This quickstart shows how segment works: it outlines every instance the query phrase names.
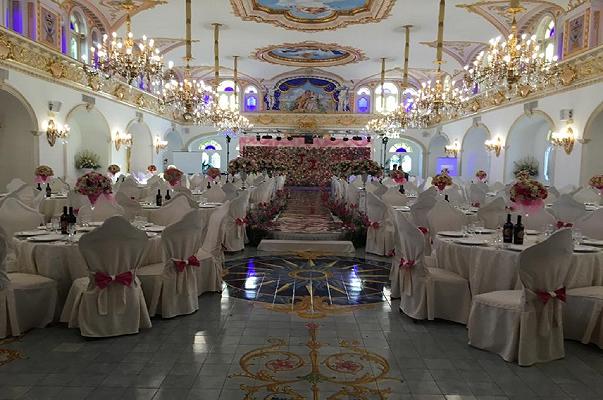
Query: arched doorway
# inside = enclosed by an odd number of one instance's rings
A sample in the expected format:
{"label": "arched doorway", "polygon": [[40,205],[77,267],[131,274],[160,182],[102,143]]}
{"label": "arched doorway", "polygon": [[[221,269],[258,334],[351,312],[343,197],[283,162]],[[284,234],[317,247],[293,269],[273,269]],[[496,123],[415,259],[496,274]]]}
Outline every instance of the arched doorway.
{"label": "arched doorway", "polygon": [[472,180],[477,170],[483,170],[489,173],[490,161],[490,156],[484,145],[485,141],[489,139],[490,134],[487,128],[483,125],[478,125],[470,128],[466,133],[463,139],[461,158],[461,176],[466,180]]}
{"label": "arched doorway", "polygon": [[153,141],[150,129],[146,123],[135,121],[128,125],[127,132],[128,134],[132,135],[132,145],[130,151],[130,172],[142,172],[146,171],[149,165],[153,163]]}
{"label": "arched doorway", "polygon": [[38,138],[32,134],[38,131],[37,119],[30,106],[15,92],[11,89],[0,88],[0,192],[4,192],[6,185],[14,178],[18,178],[26,182],[31,182],[38,159]]}
{"label": "arched doorway", "polygon": [[603,174],[603,158],[600,153],[603,148],[603,104],[601,104],[592,114],[586,125],[583,136],[585,143],[582,147],[582,153],[580,183],[583,185],[587,185],[592,176]]}
{"label": "arched doorway", "polygon": [[66,177],[69,181],[73,181],[83,172],[76,168],[75,162],[75,158],[77,154],[83,151],[90,151],[98,156],[100,166],[99,171],[104,172],[110,163],[111,157],[111,135],[109,126],[104,116],[95,108],[88,109],[83,105],[76,107],[70,111],[66,118],[66,122],[71,128],[70,135],[67,144],[65,145]]}
{"label": "arched doorway", "polygon": [[432,176],[440,172],[438,167],[440,158],[446,157],[445,146],[449,144],[449,139],[444,135],[435,135],[431,140],[429,144],[428,153],[428,176]]}
{"label": "arched doorway", "polygon": [[392,170],[394,165],[401,166],[403,170],[413,176],[422,176],[423,170],[423,159],[424,149],[420,144],[407,138],[390,140],[387,145],[386,163],[385,164],[386,170]]}
{"label": "arched doorway", "polygon": [[532,160],[537,166],[538,173],[534,178],[547,185],[552,185],[554,181],[554,148],[549,141],[550,133],[554,131],[555,127],[550,117],[546,114],[542,112],[535,112],[529,115],[523,115],[516,120],[511,127],[506,139],[505,164],[505,181],[509,182],[515,179],[514,172],[518,165],[526,162]]}

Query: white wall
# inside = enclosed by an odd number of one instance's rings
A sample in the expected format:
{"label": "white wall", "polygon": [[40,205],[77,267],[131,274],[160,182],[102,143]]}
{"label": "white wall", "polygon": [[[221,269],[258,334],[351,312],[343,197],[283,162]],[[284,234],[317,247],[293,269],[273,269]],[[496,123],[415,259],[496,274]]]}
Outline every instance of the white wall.
{"label": "white wall", "polygon": [[131,149],[130,168],[130,172],[142,172],[146,171],[149,165],[153,163],[154,157],[153,137],[149,127],[146,123],[137,121],[130,124],[127,130],[127,133],[131,134],[133,142]]}
{"label": "white wall", "polygon": [[474,127],[471,127],[464,137],[461,153],[461,165],[460,176],[467,181],[473,180],[476,171],[481,170],[488,171],[490,166],[490,156],[485,148],[484,143],[489,137],[489,132],[482,126],[478,126]]}
{"label": "white wall", "polygon": [[445,157],[446,155],[444,147],[449,143],[448,137],[441,135],[435,135],[431,140],[429,144],[428,151],[428,167],[427,176],[433,176],[441,171],[437,171],[437,161],[439,157]]}
{"label": "white wall", "polygon": [[592,176],[603,174],[603,158],[602,154],[603,148],[603,112],[601,110],[592,120],[587,132],[585,132],[585,136],[589,139],[588,143],[583,147],[582,165],[581,176],[581,184],[588,184],[588,182]]}
{"label": "white wall", "polygon": [[[507,149],[505,155],[505,181],[512,181],[514,178],[513,171],[515,167],[515,163],[529,157],[534,158],[538,163],[538,174],[537,179],[546,184],[553,183],[545,179],[545,151],[550,145],[548,138],[549,134],[554,128],[544,116],[537,113],[530,116],[521,116],[512,127],[507,138]],[[551,172],[554,176],[554,167]]]}

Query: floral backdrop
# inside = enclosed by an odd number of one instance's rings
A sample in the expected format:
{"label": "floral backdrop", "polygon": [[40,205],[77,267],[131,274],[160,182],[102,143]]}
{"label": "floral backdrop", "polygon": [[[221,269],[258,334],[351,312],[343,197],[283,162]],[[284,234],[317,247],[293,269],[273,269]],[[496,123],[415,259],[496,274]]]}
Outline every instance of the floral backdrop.
{"label": "floral backdrop", "polygon": [[285,173],[287,176],[287,185],[296,186],[320,186],[328,183],[332,174],[332,164],[346,160],[370,159],[371,151],[370,147],[324,147],[320,148],[312,147],[280,147],[258,146],[244,146],[241,155],[245,157],[249,157],[257,161],[263,159],[271,159],[284,166]]}

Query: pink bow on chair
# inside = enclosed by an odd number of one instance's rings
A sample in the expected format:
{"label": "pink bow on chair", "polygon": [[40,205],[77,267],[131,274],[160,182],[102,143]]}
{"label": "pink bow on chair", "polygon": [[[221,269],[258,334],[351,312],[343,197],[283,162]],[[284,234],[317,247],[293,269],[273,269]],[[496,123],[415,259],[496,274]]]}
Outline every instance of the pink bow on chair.
{"label": "pink bow on chair", "polygon": [[369,221],[368,227],[377,230],[380,228],[380,223],[375,221],[371,222]]}
{"label": "pink bow on chair", "polygon": [[178,272],[183,272],[187,266],[195,266],[199,267],[200,265],[200,261],[195,257],[197,256],[191,255],[187,260],[177,259],[173,259],[174,264]]}
{"label": "pink bow on chair", "polygon": [[563,287],[551,292],[545,291],[536,291],[537,296],[541,300],[543,304],[547,304],[549,300],[554,299],[558,299],[563,302],[567,301],[566,300],[566,289],[567,288]]}
{"label": "pink bow on chair", "polygon": [[569,228],[573,227],[573,223],[567,223],[563,221],[557,221],[556,226],[557,229],[568,228]]}
{"label": "pink bow on chair", "polygon": [[124,286],[129,287],[131,286],[133,279],[133,275],[131,271],[127,271],[113,277],[110,275],[103,272],[96,272],[94,278],[96,286],[102,289],[106,288],[113,282],[121,284]]}
{"label": "pink bow on chair", "polygon": [[407,260],[401,257],[399,267],[403,270],[404,278],[402,286],[402,290],[406,296],[412,296],[412,269],[416,264],[415,260]]}
{"label": "pink bow on chair", "polygon": [[243,226],[247,224],[247,219],[245,218],[236,218],[235,221],[236,225],[241,226]]}
{"label": "pink bow on chair", "polygon": [[429,229],[427,227],[419,226],[418,228],[423,234],[427,234],[429,233]]}

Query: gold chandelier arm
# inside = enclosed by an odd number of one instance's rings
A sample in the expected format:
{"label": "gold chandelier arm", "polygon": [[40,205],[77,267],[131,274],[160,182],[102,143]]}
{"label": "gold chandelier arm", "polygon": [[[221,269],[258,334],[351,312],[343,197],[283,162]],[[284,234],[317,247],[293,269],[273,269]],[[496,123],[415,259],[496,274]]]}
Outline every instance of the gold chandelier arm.
{"label": "gold chandelier arm", "polygon": [[238,60],[239,56],[233,56],[234,62],[234,70],[233,68],[234,76],[234,94],[235,104],[238,108]]}
{"label": "gold chandelier arm", "polygon": [[186,20],[185,19],[186,25],[186,54],[185,58],[187,69],[189,66],[190,62],[192,59],[192,28],[191,30],[192,19],[191,0],[185,0]]}
{"label": "gold chandelier arm", "polygon": [[385,72],[385,68],[386,58],[382,58],[381,61],[381,73],[380,77],[381,91],[381,112],[385,112],[385,105],[384,90]]}
{"label": "gold chandelier arm", "polygon": [[214,90],[217,90],[219,83],[220,74],[219,53],[219,29],[221,24],[217,23],[213,23],[214,29],[214,80],[215,78],[214,85]]}
{"label": "gold chandelier arm", "polygon": [[436,53],[436,62],[438,65],[438,71],[440,70],[442,62],[443,44],[444,29],[445,7],[445,0],[440,0],[438,22],[438,31]]}
{"label": "gold chandelier arm", "polygon": [[404,26],[405,30],[405,42],[404,59],[403,82],[404,87],[408,87],[408,73],[409,63],[410,41],[410,31],[411,25],[406,25]]}

